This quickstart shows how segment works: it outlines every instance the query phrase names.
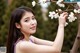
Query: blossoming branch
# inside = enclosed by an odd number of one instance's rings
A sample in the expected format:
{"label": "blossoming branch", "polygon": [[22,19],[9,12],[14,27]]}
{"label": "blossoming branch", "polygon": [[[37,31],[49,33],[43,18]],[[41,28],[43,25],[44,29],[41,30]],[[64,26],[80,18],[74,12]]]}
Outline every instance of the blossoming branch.
{"label": "blossoming branch", "polygon": [[[54,11],[50,11],[49,14],[49,16],[51,19],[56,18],[54,19],[59,18],[61,12],[68,11],[69,11],[68,20],[70,22],[72,22],[76,20],[78,18],[74,15],[77,13],[80,13],[80,2],[76,2],[76,3],[75,2],[73,3],[74,0],[69,0],[71,1],[68,6],[64,11],[62,9],[58,9]],[[32,3],[33,7],[35,7],[35,5],[42,3],[53,2],[57,3],[55,4],[58,5],[60,7],[65,8],[65,4],[68,4],[68,2],[66,2],[63,0],[57,0],[59,1],[51,0],[42,0],[42,2],[38,2],[38,3],[34,1]],[[73,4],[77,4],[79,8],[77,9],[69,9],[69,7],[72,7],[70,5],[74,6],[73,7],[75,6],[71,4]],[[66,22],[65,25],[66,27],[68,24],[68,22]],[[73,10],[73,12],[70,12],[70,10]]]}

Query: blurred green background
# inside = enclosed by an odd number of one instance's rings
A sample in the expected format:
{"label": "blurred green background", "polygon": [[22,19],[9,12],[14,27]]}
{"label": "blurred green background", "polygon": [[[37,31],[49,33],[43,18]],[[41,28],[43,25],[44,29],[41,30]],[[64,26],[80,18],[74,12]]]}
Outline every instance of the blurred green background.
{"label": "blurred green background", "polygon": [[[37,23],[38,21],[38,25],[37,32],[33,35],[35,36],[42,39],[53,41],[55,38],[57,33],[58,25],[58,19],[49,19],[51,18],[47,15],[49,15],[49,11],[52,11],[58,9],[59,8],[61,7],[59,7],[54,3],[51,2],[49,6],[47,8],[47,13],[45,13],[46,17],[46,21],[44,18],[45,18],[44,13],[43,11],[45,10],[42,11],[41,5],[37,5],[34,7],[32,7],[32,4],[31,4],[33,0],[0,0],[0,46],[6,46],[6,41],[8,34],[9,23],[10,17],[12,10],[13,10],[18,7],[22,6],[26,6],[32,8],[34,11],[36,15]],[[71,47],[72,48],[75,38],[77,34],[78,29],[76,28],[78,28],[77,21],[77,20],[71,23],[69,23],[69,25],[65,27],[65,35],[64,44],[62,49],[63,53],[65,50],[66,52],[70,51]],[[34,0],[37,2],[38,2],[38,0]],[[62,7],[63,10],[66,9],[66,7],[63,9]]]}

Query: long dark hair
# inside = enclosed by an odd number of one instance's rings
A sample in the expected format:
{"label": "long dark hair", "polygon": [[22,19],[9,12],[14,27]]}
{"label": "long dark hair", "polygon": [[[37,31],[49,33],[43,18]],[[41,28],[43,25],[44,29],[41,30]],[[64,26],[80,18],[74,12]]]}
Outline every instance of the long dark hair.
{"label": "long dark hair", "polygon": [[17,8],[12,12],[10,20],[9,32],[7,42],[7,53],[14,53],[14,45],[19,38],[21,37],[22,40],[24,37],[24,36],[18,28],[16,28],[15,23],[19,23],[20,25],[20,21],[22,17],[26,11],[29,12],[33,13],[33,15],[35,15],[33,11],[31,11],[33,10],[27,7],[22,6],[22,7]]}

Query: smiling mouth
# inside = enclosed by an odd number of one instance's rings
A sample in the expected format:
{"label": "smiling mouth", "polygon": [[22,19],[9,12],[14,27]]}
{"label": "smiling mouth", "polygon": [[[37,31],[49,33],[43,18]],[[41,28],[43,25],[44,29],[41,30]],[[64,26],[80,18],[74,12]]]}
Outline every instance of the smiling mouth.
{"label": "smiling mouth", "polygon": [[36,28],[36,26],[32,27],[29,29],[35,30]]}

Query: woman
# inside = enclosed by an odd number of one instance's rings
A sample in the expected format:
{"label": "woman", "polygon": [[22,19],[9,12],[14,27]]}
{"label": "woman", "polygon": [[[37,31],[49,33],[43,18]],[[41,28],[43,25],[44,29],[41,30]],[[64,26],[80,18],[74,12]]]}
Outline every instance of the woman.
{"label": "woman", "polygon": [[16,9],[12,12],[10,23],[9,33],[8,37],[7,46],[7,53],[57,53],[61,52],[62,47],[63,43],[64,35],[64,26],[66,21],[67,13],[65,12],[60,15],[59,19],[59,23],[57,35],[54,41],[54,42],[49,41],[40,39],[33,36],[31,35],[34,34],[36,32],[37,22],[35,18],[35,14],[34,13],[30,8],[26,7],[20,7]]}

